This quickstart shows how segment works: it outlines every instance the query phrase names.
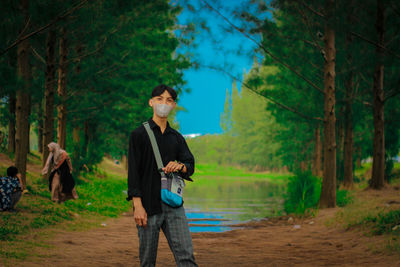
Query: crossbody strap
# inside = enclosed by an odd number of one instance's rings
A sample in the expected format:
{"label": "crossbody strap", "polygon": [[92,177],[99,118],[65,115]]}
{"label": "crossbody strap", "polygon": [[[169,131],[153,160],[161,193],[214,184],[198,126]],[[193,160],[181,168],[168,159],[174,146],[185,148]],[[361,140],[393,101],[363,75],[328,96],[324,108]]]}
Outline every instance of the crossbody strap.
{"label": "crossbody strap", "polygon": [[147,121],[143,123],[143,125],[145,128],[150,139],[151,144],[153,149],[153,151],[156,161],[158,169],[161,173],[160,169],[164,168],[163,164],[158,146],[158,145],[153,132],[149,125],[149,124]]}

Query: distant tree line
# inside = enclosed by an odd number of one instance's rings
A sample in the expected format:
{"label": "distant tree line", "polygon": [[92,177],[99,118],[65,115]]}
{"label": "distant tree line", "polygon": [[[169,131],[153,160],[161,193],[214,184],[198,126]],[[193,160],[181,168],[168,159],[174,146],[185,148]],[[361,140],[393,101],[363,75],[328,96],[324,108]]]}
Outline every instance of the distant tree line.
{"label": "distant tree line", "polygon": [[29,134],[31,129],[37,132],[39,143],[39,152],[43,154],[43,161],[47,159],[48,151],[47,144],[52,141],[56,141],[65,149],[71,152],[75,170],[79,171],[85,165],[90,168],[101,160],[105,153],[121,157],[126,151],[130,131],[152,115],[147,101],[153,87],[162,82],[181,90],[184,84],[182,70],[191,66],[189,58],[176,52],[177,46],[190,43],[192,37],[190,27],[177,24],[177,16],[181,10],[180,6],[165,0],[146,1],[142,0],[123,1],[93,0],[70,1],[52,0],[35,1],[25,0],[1,0],[0,11],[2,18],[0,57],[0,127],[3,137],[3,141],[9,154],[14,156],[15,163],[25,181],[27,155],[29,151]]}
{"label": "distant tree line", "polygon": [[[266,110],[267,104],[264,98],[243,86],[240,93],[234,81],[231,89],[226,91],[226,96],[224,110],[220,122],[223,133],[221,134],[206,135],[187,140],[189,146],[198,162],[203,163],[225,165],[233,165],[245,167],[257,171],[273,170],[277,171],[281,169],[283,165],[279,151],[280,145],[276,135],[281,131],[281,126],[277,124],[270,111]],[[244,80],[247,80],[253,74],[245,74]],[[271,67],[270,71],[275,72]]]}

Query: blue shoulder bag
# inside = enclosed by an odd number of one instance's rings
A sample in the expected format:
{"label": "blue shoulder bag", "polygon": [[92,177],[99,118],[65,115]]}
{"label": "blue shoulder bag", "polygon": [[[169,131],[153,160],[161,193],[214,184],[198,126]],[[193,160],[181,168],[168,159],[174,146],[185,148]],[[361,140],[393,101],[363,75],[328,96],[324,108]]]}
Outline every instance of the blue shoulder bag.
{"label": "blue shoulder bag", "polygon": [[185,183],[182,177],[177,173],[169,173],[167,174],[161,169],[164,168],[158,146],[154,134],[149,125],[148,122],[144,122],[143,124],[147,132],[150,139],[154,154],[157,164],[158,170],[161,176],[161,200],[166,204],[170,206],[175,208],[179,207],[183,205],[183,188],[185,187]]}

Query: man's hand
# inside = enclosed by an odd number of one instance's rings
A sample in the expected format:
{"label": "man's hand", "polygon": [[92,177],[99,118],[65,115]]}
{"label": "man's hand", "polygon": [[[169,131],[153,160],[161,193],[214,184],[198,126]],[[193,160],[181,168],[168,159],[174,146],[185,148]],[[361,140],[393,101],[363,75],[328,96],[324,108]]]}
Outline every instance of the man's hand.
{"label": "man's hand", "polygon": [[133,202],[134,208],[133,206],[134,212],[134,219],[137,225],[139,226],[146,227],[147,225],[147,214],[142,204],[141,199],[142,198],[133,198]]}
{"label": "man's hand", "polygon": [[167,173],[176,172],[181,170],[182,168],[182,172],[186,172],[186,166],[182,163],[177,162],[173,161],[170,161],[163,169],[164,172]]}

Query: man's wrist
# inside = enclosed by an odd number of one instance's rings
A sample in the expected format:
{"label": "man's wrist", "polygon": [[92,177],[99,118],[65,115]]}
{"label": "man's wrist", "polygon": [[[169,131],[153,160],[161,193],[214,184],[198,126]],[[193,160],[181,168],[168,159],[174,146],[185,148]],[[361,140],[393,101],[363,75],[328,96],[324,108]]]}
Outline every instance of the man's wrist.
{"label": "man's wrist", "polygon": [[185,164],[183,163],[181,163],[181,166],[179,170],[181,172],[184,170],[185,166]]}
{"label": "man's wrist", "polygon": [[133,197],[133,207],[136,208],[143,207],[142,202],[140,197]]}

